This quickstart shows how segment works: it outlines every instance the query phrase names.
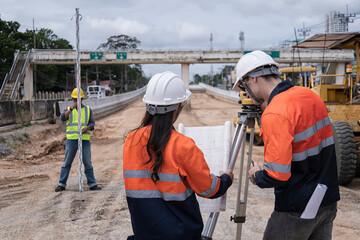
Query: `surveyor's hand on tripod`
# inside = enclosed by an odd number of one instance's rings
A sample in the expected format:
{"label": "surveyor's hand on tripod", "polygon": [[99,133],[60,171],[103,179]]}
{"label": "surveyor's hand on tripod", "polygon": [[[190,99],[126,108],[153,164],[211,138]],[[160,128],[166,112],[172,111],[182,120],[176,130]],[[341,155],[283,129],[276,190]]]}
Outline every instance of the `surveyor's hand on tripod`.
{"label": "surveyor's hand on tripod", "polygon": [[255,184],[254,178],[254,174],[257,172],[262,170],[260,166],[257,162],[253,161],[253,166],[248,172],[248,177],[250,181],[254,184]]}
{"label": "surveyor's hand on tripod", "polygon": [[229,169],[225,171],[220,171],[220,175],[225,174],[229,175],[232,181],[233,181],[233,174],[232,169]]}

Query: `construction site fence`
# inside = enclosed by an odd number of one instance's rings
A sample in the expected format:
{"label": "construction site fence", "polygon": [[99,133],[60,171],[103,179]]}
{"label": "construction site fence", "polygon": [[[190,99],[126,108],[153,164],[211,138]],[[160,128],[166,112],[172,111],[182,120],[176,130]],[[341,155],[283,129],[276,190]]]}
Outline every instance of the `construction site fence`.
{"label": "construction site fence", "polygon": [[220,99],[225,100],[232,102],[238,102],[240,99],[239,94],[240,93],[235,91],[222,89],[214,87],[211,86],[203,83],[199,83],[199,85],[200,87],[205,89],[206,93]]}
{"label": "construction site fence", "polygon": [[69,91],[56,92],[38,91],[35,96],[35,99],[40,100],[51,100],[70,99],[71,97],[71,92]]}

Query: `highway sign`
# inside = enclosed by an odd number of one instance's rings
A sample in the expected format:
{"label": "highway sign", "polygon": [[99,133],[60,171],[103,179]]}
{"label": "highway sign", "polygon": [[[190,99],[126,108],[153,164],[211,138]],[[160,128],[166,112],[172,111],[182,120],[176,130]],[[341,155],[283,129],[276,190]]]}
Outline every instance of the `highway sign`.
{"label": "highway sign", "polygon": [[127,58],[127,52],[117,52],[116,54],[116,58],[120,60],[126,60]]}
{"label": "highway sign", "polygon": [[[273,58],[280,58],[280,51],[263,51],[268,54]],[[253,51],[244,51],[244,55],[245,54],[252,52]]]}
{"label": "highway sign", "polygon": [[100,60],[103,56],[103,52],[90,52],[90,60]]}

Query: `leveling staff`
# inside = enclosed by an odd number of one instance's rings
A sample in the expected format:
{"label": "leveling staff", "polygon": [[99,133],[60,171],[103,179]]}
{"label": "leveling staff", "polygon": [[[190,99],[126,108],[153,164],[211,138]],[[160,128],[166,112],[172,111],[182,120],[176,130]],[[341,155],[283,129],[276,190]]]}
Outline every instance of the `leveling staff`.
{"label": "leveling staff", "polygon": [[[267,54],[261,51],[254,51],[243,56],[238,62],[236,68],[237,81],[234,86],[234,90],[244,90],[253,99],[256,104],[265,108],[261,118],[261,129],[260,134],[264,142],[264,170],[256,162],[249,172],[249,178],[253,183],[262,188],[274,188],[275,196],[275,208],[268,222],[263,239],[279,240],[288,239],[331,239],[333,221],[336,216],[337,207],[336,203],[340,198],[339,194],[336,159],[333,133],[325,104],[314,92],[307,88],[295,86],[288,80],[282,82],[279,77],[278,64]],[[301,219],[300,217],[315,189],[318,184],[327,185],[327,190],[314,219]]]}

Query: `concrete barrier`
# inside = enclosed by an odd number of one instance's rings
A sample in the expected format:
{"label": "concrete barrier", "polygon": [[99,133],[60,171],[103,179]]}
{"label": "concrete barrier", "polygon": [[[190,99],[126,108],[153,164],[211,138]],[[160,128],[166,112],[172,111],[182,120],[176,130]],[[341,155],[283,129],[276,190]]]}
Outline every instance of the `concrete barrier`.
{"label": "concrete barrier", "polygon": [[[146,86],[142,88],[134,91],[116,95],[98,99],[97,98],[87,99],[84,100],[83,103],[91,108],[93,112],[95,119],[98,119],[109,115],[120,110],[145,94]],[[73,105],[72,101],[59,101],[58,103],[59,107],[59,111],[58,116],[69,106]]]}
{"label": "concrete barrier", "polygon": [[225,100],[232,102],[236,102],[236,103],[240,100],[239,93],[239,92],[234,91],[230,90],[226,90],[213,87],[209,85],[203,83],[199,83],[199,86],[205,89],[206,93],[220,99]]}
{"label": "concrete barrier", "polygon": [[37,121],[44,121],[53,122],[55,110],[54,107],[57,100],[37,100],[33,101],[23,100],[21,101],[4,101],[0,102],[0,132],[11,130]]}
{"label": "concrete barrier", "polygon": [[[30,123],[42,122],[55,123],[65,108],[72,105],[72,101],[46,100],[26,100],[24,101],[6,101],[0,102],[0,132],[6,132],[21,127]],[[84,100],[84,104],[90,106],[93,111],[94,116],[96,120],[109,115],[120,110],[145,94],[146,87],[134,91],[116,95],[99,99],[88,99]]]}

